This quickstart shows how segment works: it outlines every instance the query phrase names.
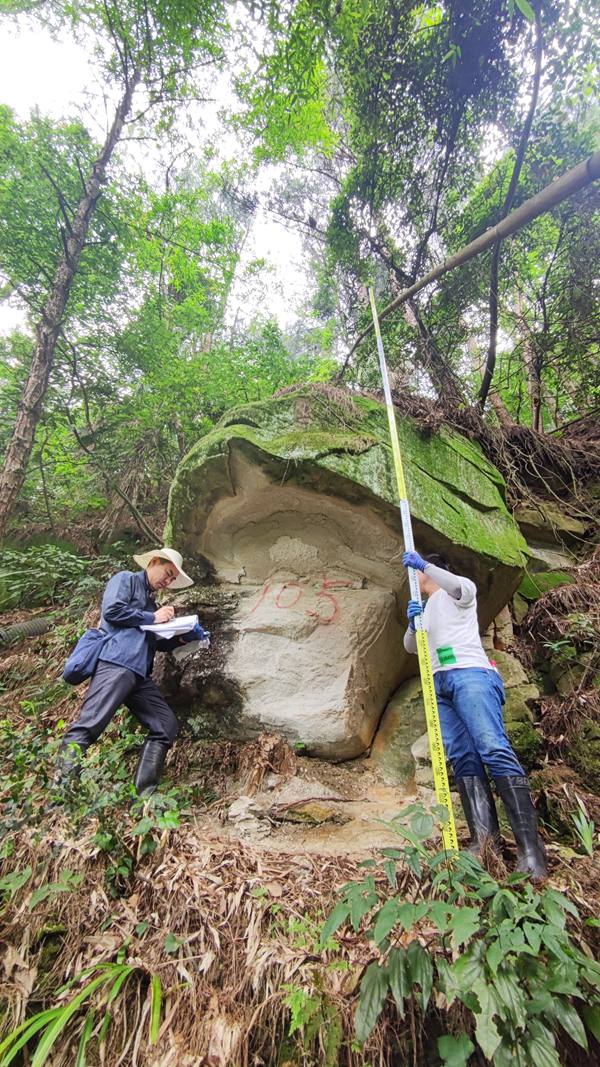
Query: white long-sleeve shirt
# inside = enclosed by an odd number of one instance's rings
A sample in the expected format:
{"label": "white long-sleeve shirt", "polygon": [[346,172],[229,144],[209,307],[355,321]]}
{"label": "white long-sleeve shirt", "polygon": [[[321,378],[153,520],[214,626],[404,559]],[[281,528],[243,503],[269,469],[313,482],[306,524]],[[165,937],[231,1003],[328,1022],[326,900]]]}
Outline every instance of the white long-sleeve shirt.
{"label": "white long-sleeve shirt", "polygon": [[[432,564],[428,564],[426,573],[440,587],[427,600],[423,615],[423,625],[427,633],[433,672],[469,667],[493,669],[481,643],[477,613],[477,590],[475,584],[468,578],[455,575]],[[415,634],[409,626],[404,636],[404,648],[410,653],[417,653]]]}

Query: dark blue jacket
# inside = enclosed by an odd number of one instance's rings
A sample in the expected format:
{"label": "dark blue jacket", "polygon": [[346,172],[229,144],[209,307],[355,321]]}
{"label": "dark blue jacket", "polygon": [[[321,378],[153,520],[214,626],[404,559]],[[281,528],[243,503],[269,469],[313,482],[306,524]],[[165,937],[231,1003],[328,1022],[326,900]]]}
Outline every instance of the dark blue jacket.
{"label": "dark blue jacket", "polygon": [[136,572],[122,571],[113,576],[108,583],[103,596],[100,628],[110,636],[101,650],[100,661],[116,664],[133,671],[141,677],[147,677],[151,674],[156,650],[168,651],[180,644],[178,636],[168,640],[157,639],[155,635],[141,630],[140,626],[153,624],[157,606],[145,571]]}

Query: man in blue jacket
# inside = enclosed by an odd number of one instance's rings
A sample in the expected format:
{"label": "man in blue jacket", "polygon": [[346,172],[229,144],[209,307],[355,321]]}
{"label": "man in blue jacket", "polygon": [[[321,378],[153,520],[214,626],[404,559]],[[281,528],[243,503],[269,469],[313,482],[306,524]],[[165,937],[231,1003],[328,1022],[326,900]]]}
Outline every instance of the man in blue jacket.
{"label": "man in blue jacket", "polygon": [[142,630],[142,626],[169,622],[175,615],[174,606],[167,605],[157,608],[155,594],[164,588],[181,589],[194,584],[182,569],[182,556],[172,548],[162,548],[132,557],[144,569],[138,572],[122,571],[113,576],[108,583],[103,596],[100,627],[108,636],[102,650],[78,719],[68,730],[63,739],[56,769],[56,779],[60,784],[80,774],[82,757],[91,743],[99,738],[121,704],[125,705],[149,732],[141,751],[135,778],[135,786],[139,794],[149,794],[157,787],[168,750],[178,734],[177,718],[151,677],[155,651],[169,651],[183,643],[203,638],[205,634],[199,625],[186,634],[167,639],[157,639],[155,634]]}
{"label": "man in blue jacket", "polygon": [[418,572],[420,593],[427,598],[425,609],[414,599],[408,605],[409,626],[404,637],[404,648],[411,653],[417,652],[414,618],[423,612],[423,627],[427,633],[444,748],[451,764],[471,837],[469,851],[478,852],[486,839],[498,844],[500,835],[496,809],[487,774],[493,779],[504,804],[517,844],[517,870],[527,872],[534,878],[544,878],[547,873],[545,849],[537,828],[537,820],[526,775],[512,747],[504,726],[502,709],[505,699],[502,678],[485,653],[480,639],[477,614],[477,588],[470,579],[451,573],[443,556],[432,554],[424,558],[415,552],[404,552],[402,563]]}

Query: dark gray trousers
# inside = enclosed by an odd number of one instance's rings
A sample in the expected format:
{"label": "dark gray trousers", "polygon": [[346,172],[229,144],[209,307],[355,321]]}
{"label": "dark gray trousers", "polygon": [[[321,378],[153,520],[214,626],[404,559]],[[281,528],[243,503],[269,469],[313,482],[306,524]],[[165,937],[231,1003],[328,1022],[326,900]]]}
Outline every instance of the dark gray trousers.
{"label": "dark gray trousers", "polygon": [[174,713],[151,678],[143,679],[133,671],[121,666],[100,661],[93,676],[77,722],[72,725],[64,736],[63,744],[74,742],[85,749],[101,735],[121,704],[125,704],[142,725],[149,729],[148,740],[158,741],[169,747],[178,734],[178,723]]}

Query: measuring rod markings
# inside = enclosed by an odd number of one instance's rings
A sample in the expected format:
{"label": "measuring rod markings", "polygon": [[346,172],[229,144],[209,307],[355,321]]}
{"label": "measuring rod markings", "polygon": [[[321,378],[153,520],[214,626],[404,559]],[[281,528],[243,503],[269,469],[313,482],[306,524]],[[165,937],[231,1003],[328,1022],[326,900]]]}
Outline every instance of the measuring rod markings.
{"label": "measuring rod markings", "polygon": [[[446,849],[457,851],[458,846],[444,751],[427,635],[423,627],[423,615],[418,615],[414,620],[417,649],[436,797],[438,804],[447,808],[448,820],[442,827],[442,841]],[[379,361],[385,399],[399,500],[399,505],[405,550],[414,552],[414,541],[400,446],[394,408],[390,390],[388,370],[385,358],[373,288],[369,286],[369,295],[376,338]],[[413,568],[408,568],[410,595],[413,600],[422,603],[417,573]]]}

